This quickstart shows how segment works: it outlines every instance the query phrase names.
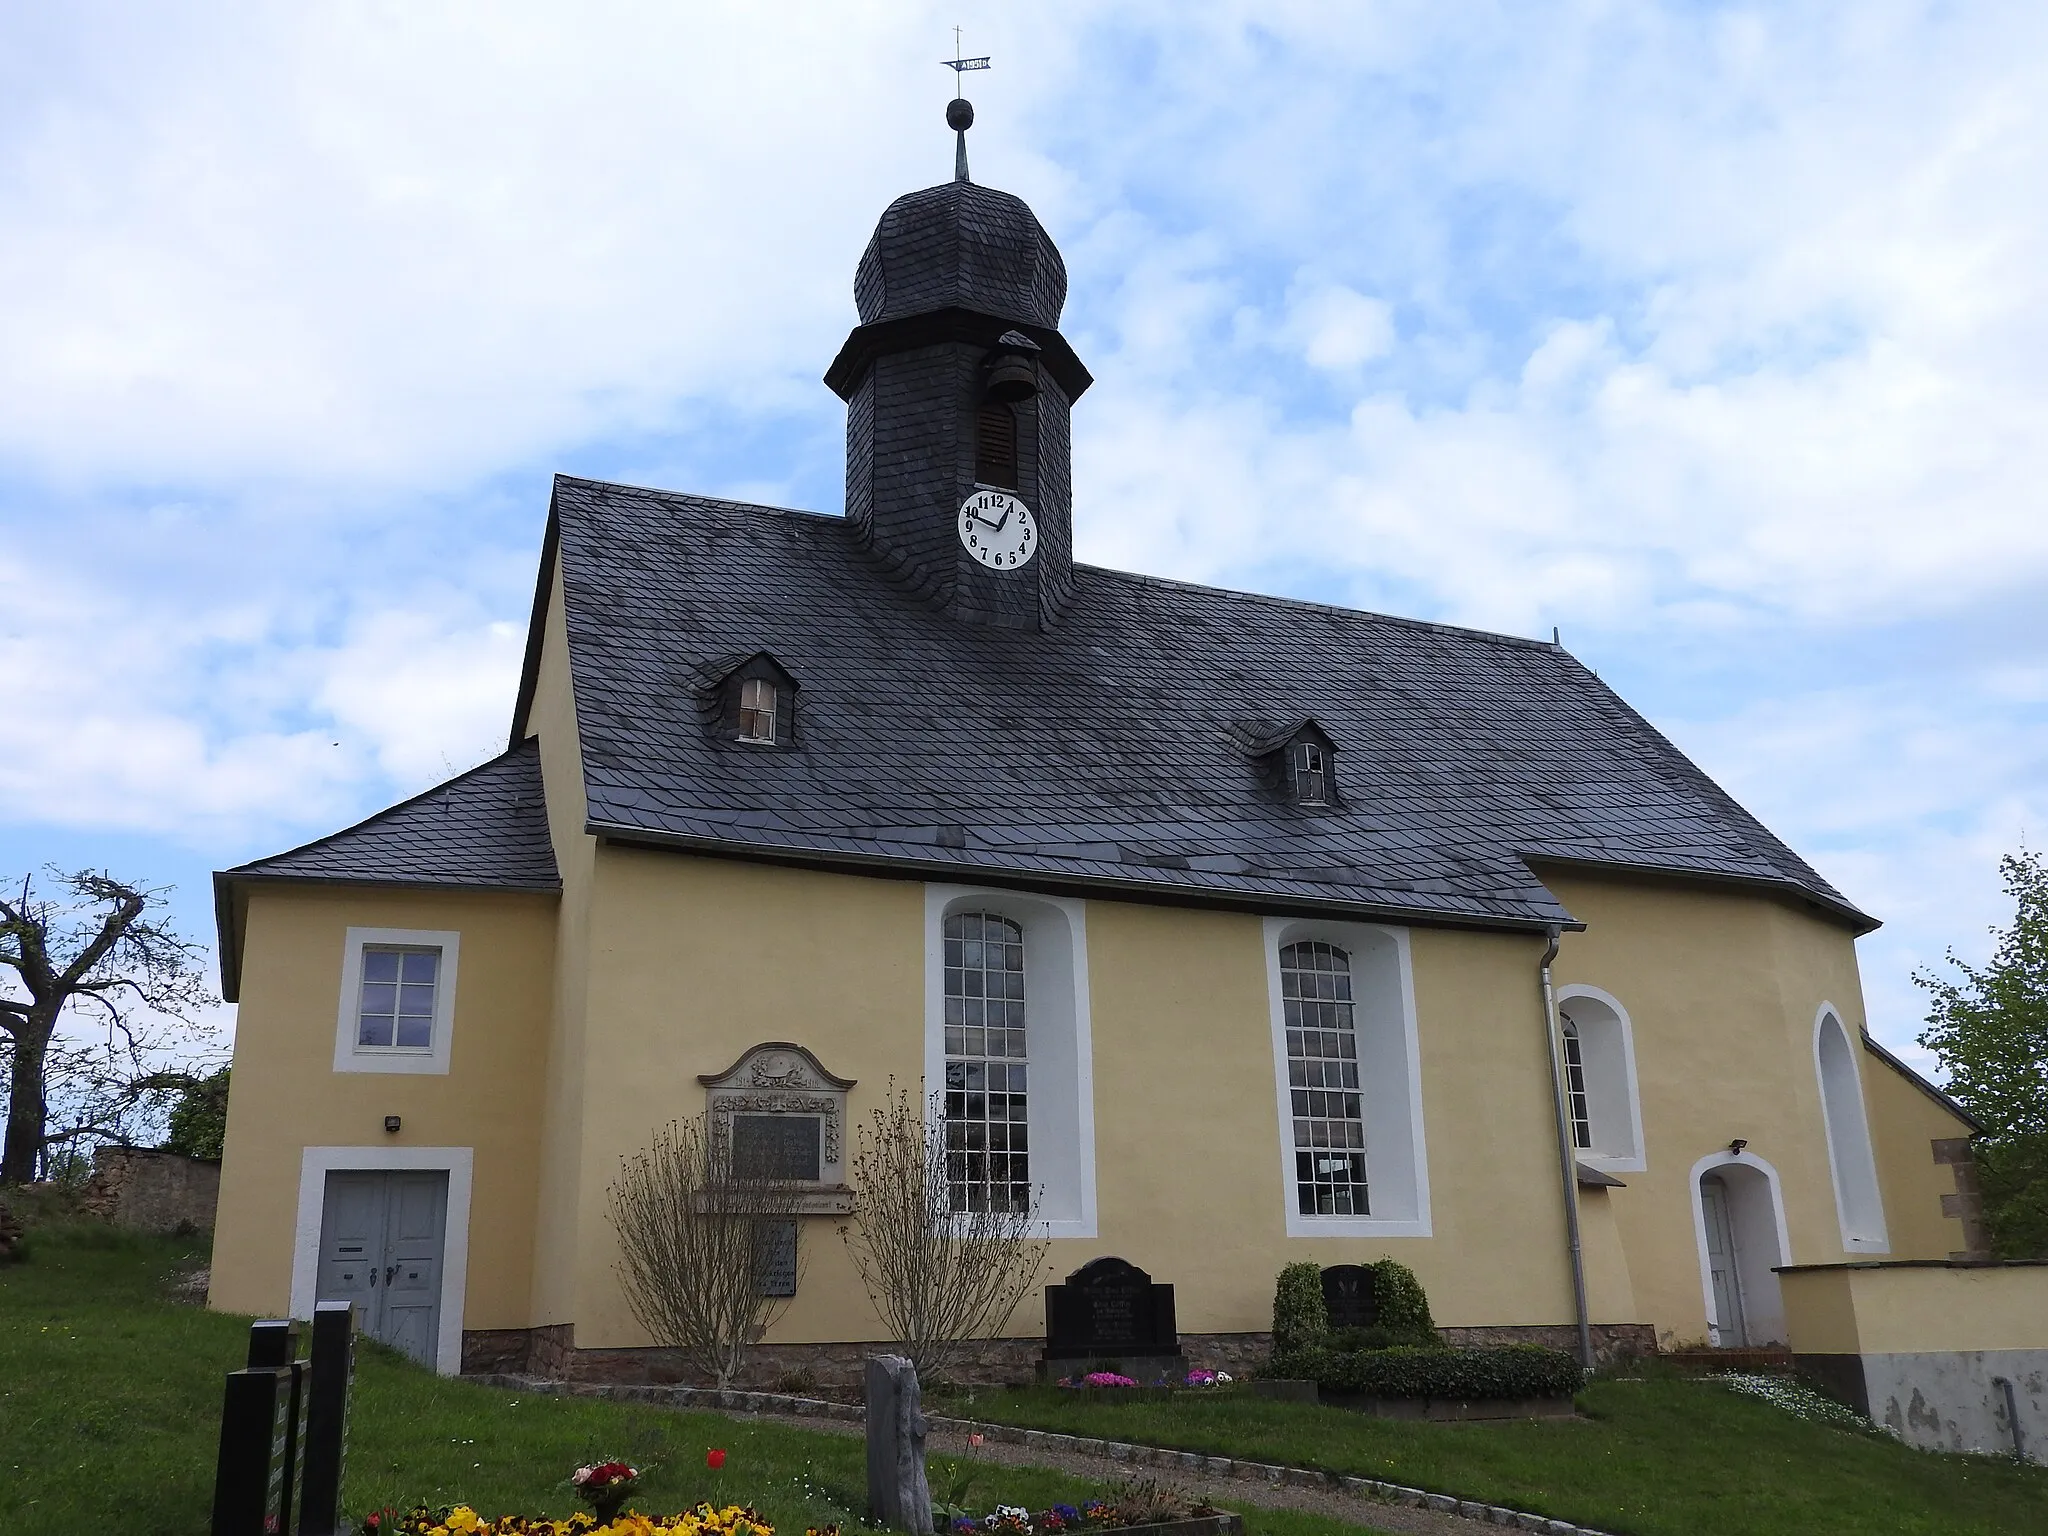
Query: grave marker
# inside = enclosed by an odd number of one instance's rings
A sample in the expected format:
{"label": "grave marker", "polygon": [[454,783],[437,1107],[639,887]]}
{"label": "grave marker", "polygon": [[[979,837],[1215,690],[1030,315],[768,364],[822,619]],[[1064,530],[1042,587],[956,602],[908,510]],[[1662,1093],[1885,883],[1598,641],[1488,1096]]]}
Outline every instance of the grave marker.
{"label": "grave marker", "polygon": [[340,1496],[345,1463],[349,1408],[354,1362],[354,1308],[348,1301],[323,1301],[316,1304],[311,1331],[311,1356],[308,1378],[303,1471],[299,1487],[298,1536],[334,1536],[341,1529]]}
{"label": "grave marker", "polygon": [[928,1424],[921,1412],[921,1395],[914,1368],[907,1358],[885,1354],[867,1359],[864,1383],[869,1515],[875,1522],[920,1536],[932,1529],[931,1502],[926,1474],[925,1445]]}
{"label": "grave marker", "polygon": [[1135,1378],[1161,1372],[1185,1374],[1186,1365],[1178,1344],[1173,1286],[1154,1283],[1148,1273],[1120,1258],[1107,1256],[1089,1262],[1068,1276],[1065,1284],[1046,1287],[1047,1339],[1042,1367],[1049,1372],[1059,1363],[1121,1362]]}
{"label": "grave marker", "polygon": [[1367,1328],[1377,1324],[1377,1307],[1373,1270],[1368,1266],[1353,1264],[1325,1266],[1321,1273],[1322,1290],[1330,1329]]}

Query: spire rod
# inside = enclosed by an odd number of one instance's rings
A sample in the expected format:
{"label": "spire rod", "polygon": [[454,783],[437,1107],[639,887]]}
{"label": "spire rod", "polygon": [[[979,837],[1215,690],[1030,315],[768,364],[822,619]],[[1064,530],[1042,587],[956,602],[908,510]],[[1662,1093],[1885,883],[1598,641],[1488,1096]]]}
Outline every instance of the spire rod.
{"label": "spire rod", "polygon": [[[972,105],[961,95],[956,95],[946,108],[946,122],[956,133],[955,182],[970,182],[964,132],[972,125],[974,118]],[[955,71],[957,93],[959,78],[965,71],[990,69],[990,56],[967,58],[961,53],[961,27],[955,26],[956,41],[955,58],[941,62]]]}

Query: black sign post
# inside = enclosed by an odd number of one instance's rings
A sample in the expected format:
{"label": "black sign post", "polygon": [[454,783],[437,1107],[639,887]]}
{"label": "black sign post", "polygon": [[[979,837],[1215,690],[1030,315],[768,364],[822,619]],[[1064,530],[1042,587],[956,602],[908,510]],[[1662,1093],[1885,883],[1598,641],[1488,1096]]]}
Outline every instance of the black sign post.
{"label": "black sign post", "polygon": [[335,1536],[341,1528],[340,1499],[345,1462],[349,1405],[354,1359],[353,1304],[345,1301],[317,1302],[313,1319],[302,1476],[299,1485],[297,1530],[300,1536]]}

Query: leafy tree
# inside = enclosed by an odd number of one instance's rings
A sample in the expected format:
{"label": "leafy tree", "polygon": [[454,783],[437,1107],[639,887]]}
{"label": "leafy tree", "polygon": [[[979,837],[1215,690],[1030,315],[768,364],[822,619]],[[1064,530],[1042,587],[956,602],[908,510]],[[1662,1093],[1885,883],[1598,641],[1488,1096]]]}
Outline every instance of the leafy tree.
{"label": "leafy tree", "polygon": [[[199,971],[198,952],[159,916],[166,893],[122,882],[106,872],[50,872],[57,897],[40,894],[29,876],[13,899],[0,899],[0,1029],[4,1034],[8,1106],[0,1184],[31,1182],[48,1167],[55,1151],[76,1151],[88,1140],[118,1134],[150,1096],[180,1085],[159,1070],[163,1053],[205,1035],[197,1015],[211,999]],[[51,1129],[52,1085],[67,1092],[65,1123]],[[58,1033],[67,1018],[74,1024],[69,1036]]]}
{"label": "leafy tree", "polygon": [[161,1148],[196,1158],[220,1159],[223,1152],[231,1068],[223,1066],[203,1077],[192,1077],[177,1090],[177,1098],[169,1111],[167,1134]]}
{"label": "leafy tree", "polygon": [[1990,963],[1979,969],[1949,953],[1947,959],[1959,980],[1919,970],[1913,980],[1930,994],[1929,1027],[1919,1042],[1936,1054],[1949,1076],[1949,1092],[1987,1127],[1975,1146],[1987,1217],[1997,1252],[2008,1258],[2048,1258],[2048,861],[2041,852],[2024,850],[2000,860],[2001,880],[2017,907],[2011,927],[1990,929],[1996,941]]}

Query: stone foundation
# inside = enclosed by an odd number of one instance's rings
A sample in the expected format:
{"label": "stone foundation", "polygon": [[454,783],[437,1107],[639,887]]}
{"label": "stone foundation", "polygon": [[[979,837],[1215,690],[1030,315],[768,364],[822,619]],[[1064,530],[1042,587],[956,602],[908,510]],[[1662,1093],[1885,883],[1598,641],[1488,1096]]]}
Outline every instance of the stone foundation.
{"label": "stone foundation", "polygon": [[[708,1386],[711,1382],[676,1350],[661,1348],[577,1349],[570,1324],[533,1329],[473,1330],[463,1333],[464,1374],[526,1376],[558,1381],[640,1386]],[[883,1340],[836,1343],[780,1343],[755,1346],[734,1385],[741,1389],[858,1398],[866,1357],[890,1347]],[[978,1341],[965,1345],[946,1376],[950,1385],[979,1387],[1029,1384],[1037,1379],[1043,1341],[1035,1338]],[[1270,1333],[1180,1334],[1181,1349],[1191,1368],[1223,1371],[1242,1380],[1263,1367],[1271,1351]],[[1440,1328],[1446,1342],[1459,1346],[1534,1343],[1576,1352],[1577,1328],[1570,1324]],[[1603,1369],[1656,1353],[1654,1329],[1647,1324],[1601,1324],[1592,1330],[1597,1365]]]}

